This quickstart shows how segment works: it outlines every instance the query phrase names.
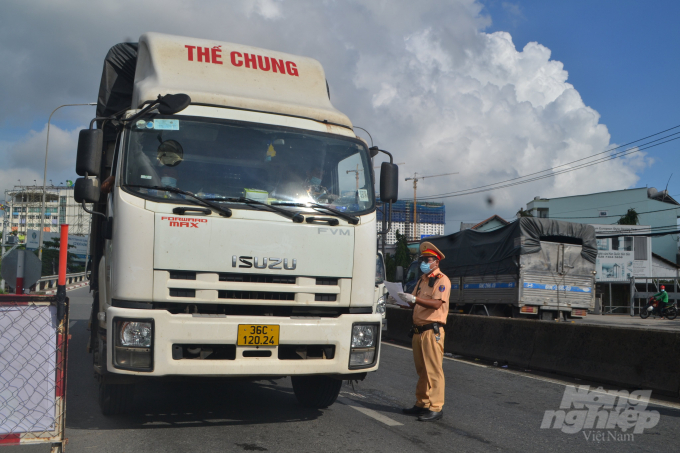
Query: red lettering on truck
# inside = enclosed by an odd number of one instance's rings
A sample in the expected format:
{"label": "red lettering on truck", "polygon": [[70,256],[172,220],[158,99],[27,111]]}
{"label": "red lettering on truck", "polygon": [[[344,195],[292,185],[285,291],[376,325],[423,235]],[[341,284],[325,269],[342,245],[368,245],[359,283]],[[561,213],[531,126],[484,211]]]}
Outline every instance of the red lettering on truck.
{"label": "red lettering on truck", "polygon": [[169,221],[169,227],[176,227],[199,228],[199,224],[208,222],[208,219],[202,218],[171,217],[164,216],[160,219]]}
{"label": "red lettering on truck", "polygon": [[231,59],[231,62],[233,66],[239,67],[243,65],[243,61],[241,60],[237,60],[237,58],[241,58],[243,57],[241,53],[240,52],[232,51],[230,55]]}
{"label": "red lettering on truck", "polygon": [[257,66],[256,55],[253,55],[246,53],[244,55],[245,64],[246,68],[251,68],[251,63],[253,69],[257,69],[258,67]]}
{"label": "red lettering on truck", "polygon": [[188,50],[188,61],[193,61],[193,52],[196,47],[196,46],[185,45],[185,49],[186,47]]}
{"label": "red lettering on truck", "polygon": [[291,61],[287,61],[286,64],[286,68],[289,75],[294,76],[298,76],[298,73],[296,65]]}
{"label": "red lettering on truck", "polygon": [[221,60],[221,55],[222,49],[221,51],[221,46],[216,46],[212,47],[211,52],[212,60],[213,64],[224,64]]}
{"label": "red lettering on truck", "polygon": [[236,67],[241,67],[245,65],[246,68],[253,69],[257,69],[268,72],[270,70],[275,73],[286,74],[298,77],[299,75],[297,67],[295,63],[291,61],[286,61],[265,56],[232,51],[230,54],[230,60],[232,65]]}
{"label": "red lettering on truck", "polygon": [[205,57],[205,63],[210,63],[210,49],[208,48],[198,47],[197,50],[197,54],[198,62],[202,62]]}
{"label": "red lettering on truck", "polygon": [[[244,67],[250,69],[261,70],[267,72],[271,71],[275,73],[283,74],[287,74],[291,76],[299,77],[297,65],[292,61],[286,61],[267,56],[231,51],[229,55],[232,66],[237,67]],[[184,46],[188,51],[188,61],[194,61],[194,50],[195,50],[197,61],[202,62],[216,64],[223,64],[221,46],[205,47],[201,47],[186,45]]]}

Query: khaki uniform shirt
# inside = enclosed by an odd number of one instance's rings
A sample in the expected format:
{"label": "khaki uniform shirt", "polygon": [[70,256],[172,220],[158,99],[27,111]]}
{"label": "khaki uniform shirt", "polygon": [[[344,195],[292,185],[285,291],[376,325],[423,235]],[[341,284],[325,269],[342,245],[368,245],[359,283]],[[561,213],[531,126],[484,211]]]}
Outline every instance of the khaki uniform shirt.
{"label": "khaki uniform shirt", "polygon": [[[415,296],[430,299],[442,300],[442,304],[439,309],[434,309],[426,308],[420,305],[415,305],[413,313],[413,323],[418,326],[437,322],[446,324],[449,307],[449,300],[451,288],[450,280],[438,268],[429,275],[423,275],[418,282],[412,294]],[[431,288],[429,285],[429,279],[431,276],[438,277]]]}

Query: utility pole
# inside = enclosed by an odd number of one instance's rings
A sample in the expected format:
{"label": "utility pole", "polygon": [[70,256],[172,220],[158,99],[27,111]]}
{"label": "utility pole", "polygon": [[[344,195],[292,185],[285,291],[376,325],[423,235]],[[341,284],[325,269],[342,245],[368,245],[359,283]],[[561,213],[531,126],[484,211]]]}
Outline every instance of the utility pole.
{"label": "utility pole", "polygon": [[98,103],[79,103],[77,104],[65,104],[59,106],[52,111],[48,119],[47,128],[46,146],[45,157],[44,172],[42,192],[42,199],[40,217],[40,224],[38,254],[40,261],[42,261],[43,239],[45,208],[46,177],[48,158],[50,124],[52,116],[55,112],[63,107],[72,106],[96,106]]}
{"label": "utility pole", "polygon": [[419,180],[427,178],[439,177],[443,176],[459,174],[456,172],[452,173],[440,174],[436,175],[424,176],[418,176],[418,173],[414,173],[414,177],[405,178],[405,181],[413,180],[414,197],[413,202],[413,223],[412,240],[418,240],[416,229],[417,221],[417,184]]}

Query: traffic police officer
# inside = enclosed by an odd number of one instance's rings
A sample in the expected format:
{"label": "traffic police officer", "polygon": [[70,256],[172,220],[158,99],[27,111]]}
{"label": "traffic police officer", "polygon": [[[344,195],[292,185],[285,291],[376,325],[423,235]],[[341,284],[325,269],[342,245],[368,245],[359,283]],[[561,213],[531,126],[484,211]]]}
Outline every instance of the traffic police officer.
{"label": "traffic police officer", "polygon": [[442,418],[445,392],[445,379],[442,366],[443,362],[445,333],[445,326],[449,309],[449,299],[451,287],[450,280],[439,269],[439,262],[446,256],[430,242],[423,242],[420,246],[420,267],[423,273],[412,294],[399,293],[399,297],[413,307],[412,348],[417,373],[419,377],[416,389],[416,403],[412,408],[402,409],[405,414],[419,416],[418,421],[434,421]]}

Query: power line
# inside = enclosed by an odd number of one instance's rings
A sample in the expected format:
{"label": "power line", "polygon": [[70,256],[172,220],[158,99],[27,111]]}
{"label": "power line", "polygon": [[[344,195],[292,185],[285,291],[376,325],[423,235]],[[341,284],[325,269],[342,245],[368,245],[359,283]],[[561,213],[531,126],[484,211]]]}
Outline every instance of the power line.
{"label": "power line", "polygon": [[527,183],[559,175],[591,166],[628,155],[632,154],[675,140],[680,139],[680,136],[661,143],[627,151],[628,152],[622,152],[613,156],[602,158],[592,162],[549,174],[535,177],[530,179],[513,183],[495,187],[481,186],[480,190],[470,189],[465,191],[451,192],[452,195],[442,194],[423,197],[424,199],[439,198],[447,198],[467,195],[505,188]]}
{"label": "power line", "polygon": [[[513,181],[546,172],[578,162],[589,159],[602,154],[608,153],[629,145],[669,131],[680,127],[680,125],[676,126],[657,133],[619,146],[602,152],[553,167],[536,172],[502,181],[486,185],[471,189],[447,193],[445,194],[450,194],[462,192],[469,190],[475,190],[481,188],[493,186],[495,185]],[[642,145],[645,146],[663,139],[679,134],[680,132],[677,132],[664,137],[654,140]],[[615,153],[614,156],[619,157],[618,155],[627,151],[634,150],[636,148],[632,148]],[[608,156],[605,160],[613,156]],[[639,149],[635,151],[641,150]]]}
{"label": "power line", "polygon": [[[563,211],[557,214],[564,214],[573,212],[577,212],[596,209],[602,209],[610,207],[614,207],[634,204],[645,203],[649,201],[649,199],[638,201],[634,201],[623,203],[618,204],[601,206],[594,208],[591,207],[587,208],[580,209],[568,211]],[[673,194],[669,196],[672,197],[680,196],[680,194]],[[586,195],[577,195],[573,197],[580,196],[589,196],[590,194]],[[623,189],[626,190],[635,190],[633,189]],[[555,197],[558,198],[564,198],[562,197]],[[657,201],[659,200],[654,200]]]}
{"label": "power line", "polygon": [[660,232],[656,232],[636,234],[617,234],[609,235],[611,234],[603,235],[596,235],[596,238],[601,239],[607,238],[624,237],[654,237],[678,234],[680,233],[680,229],[677,229],[673,231]]}
{"label": "power line", "polygon": [[450,192],[452,195],[443,194],[429,195],[422,198],[425,200],[436,200],[442,198],[462,197],[462,196],[502,189],[541,180],[542,179],[549,178],[566,173],[595,165],[604,162],[635,153],[676,140],[680,139],[680,136],[667,141],[646,147],[647,148],[640,148],[623,154],[601,159],[597,161],[564,170],[547,175],[540,176],[522,181],[495,187],[484,188],[480,190],[470,189],[468,191]]}
{"label": "power line", "polygon": [[[663,133],[676,128],[680,126],[680,125],[666,130],[626,144],[586,157],[580,159],[543,170],[503,181],[467,189],[439,194],[426,196],[422,199],[449,198],[459,196],[467,195],[510,187],[517,185],[540,180],[540,179],[549,178],[565,173],[577,170],[622,157],[632,154],[679,139],[680,137],[670,138],[680,133],[676,132],[646,143],[639,147],[631,148],[621,151],[610,156],[602,157],[590,162],[583,163],[574,167],[562,170],[545,175],[539,174],[585,160],[590,159],[596,156],[607,153],[628,145]],[[536,175],[540,175],[533,178],[520,181],[519,180]],[[666,140],[659,143],[652,144],[661,140]],[[501,186],[498,184],[506,184]]]}
{"label": "power line", "polygon": [[[550,216],[547,218],[554,219],[563,219],[565,220],[577,218],[578,219],[589,219],[602,218],[621,217],[626,214],[620,214],[618,215],[596,216],[593,217],[589,216],[582,216],[562,217],[558,217]],[[639,215],[647,214],[651,213],[662,212],[673,210],[680,210],[680,205],[675,208],[671,208],[667,209],[650,211],[640,212],[635,212]],[[598,208],[591,208],[594,209],[600,209]]]}

